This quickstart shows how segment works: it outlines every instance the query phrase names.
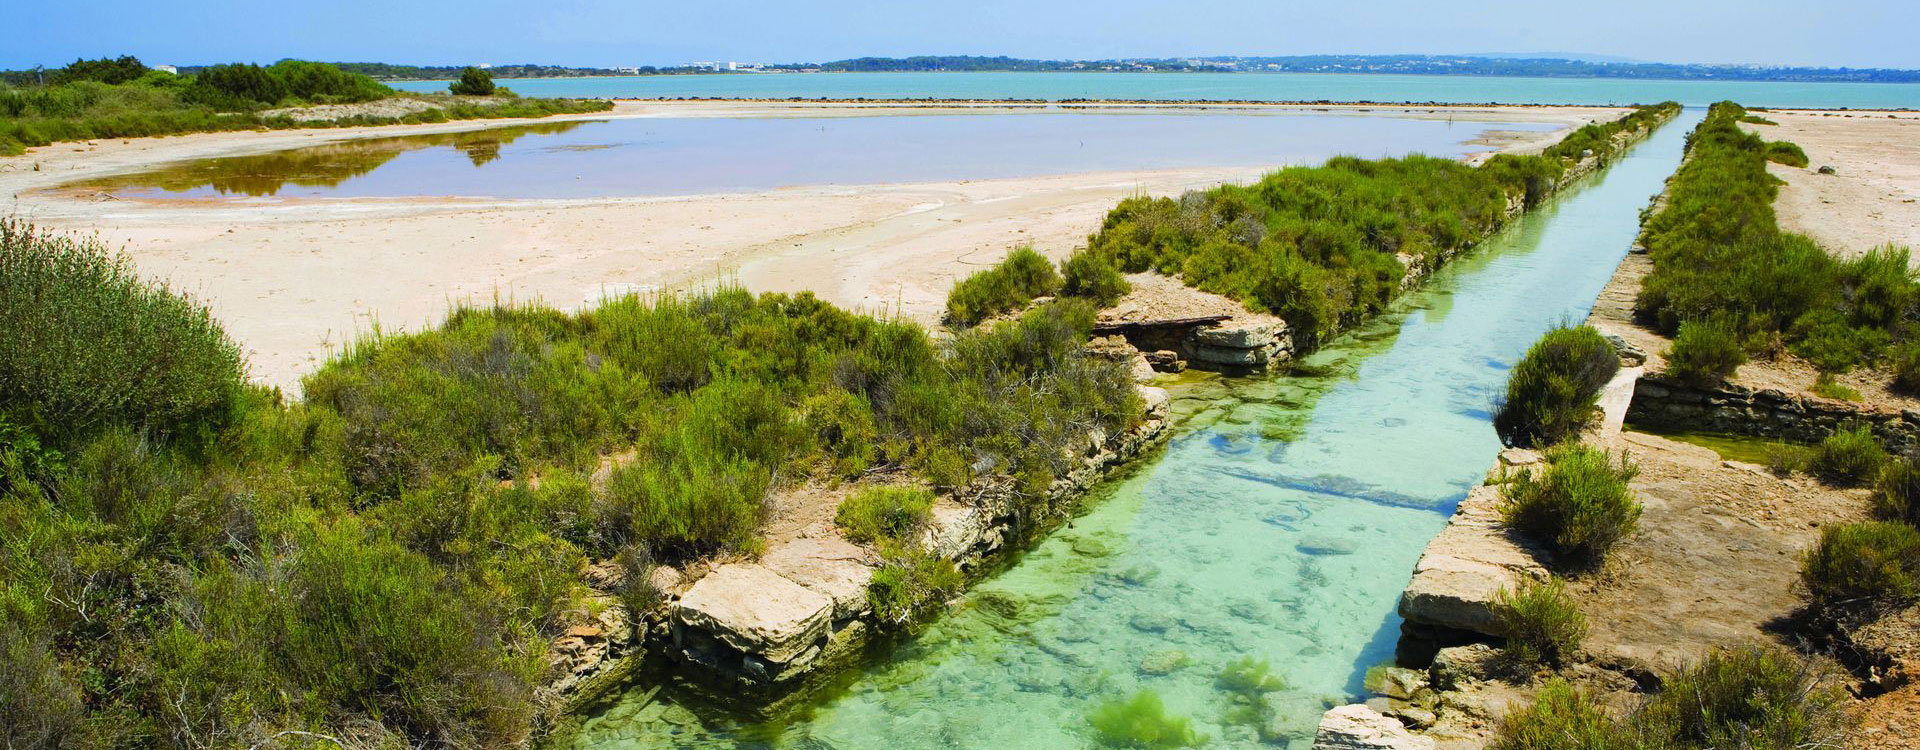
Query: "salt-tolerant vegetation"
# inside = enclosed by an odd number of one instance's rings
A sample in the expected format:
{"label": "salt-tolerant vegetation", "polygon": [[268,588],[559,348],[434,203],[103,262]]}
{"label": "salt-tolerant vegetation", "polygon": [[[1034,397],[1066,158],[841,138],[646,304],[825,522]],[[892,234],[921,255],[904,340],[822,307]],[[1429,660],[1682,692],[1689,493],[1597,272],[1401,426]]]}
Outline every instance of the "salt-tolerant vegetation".
{"label": "salt-tolerant vegetation", "polygon": [[[1174,198],[1130,198],[1111,211],[1085,248],[1067,259],[1065,292],[1109,303],[1126,290],[1117,272],[1155,271],[1180,277],[1190,286],[1238,299],[1254,309],[1286,318],[1298,344],[1309,347],[1382,310],[1407,288],[1407,278],[1429,272],[1506,224],[1518,207],[1538,202],[1555,189],[1560,178],[1584,157],[1607,160],[1623,150],[1622,134],[1653,127],[1680,108],[1672,102],[1639,108],[1615,121],[1587,125],[1538,156],[1498,155],[1479,168],[1448,159],[1419,156],[1373,160],[1341,156],[1316,167],[1295,167],[1275,171],[1253,185],[1227,185]],[[974,302],[981,298],[1019,302],[1013,295],[986,295],[982,290],[1004,288],[1006,282],[968,279],[955,288],[967,317],[991,315],[996,308]],[[979,273],[976,278],[1004,274],[996,269]]]}
{"label": "salt-tolerant vegetation", "polygon": [[400,116],[365,115],[314,121],[267,112],[275,107],[366,102],[403,95],[370,78],[323,63],[286,60],[267,66],[240,64],[210,66],[191,76],[148,69],[132,56],[112,60],[79,61],[53,73],[43,82],[16,73],[4,77],[14,83],[0,83],[0,156],[55,142],[269,128],[398,124],[604,111],[612,105],[596,100],[502,98],[493,100],[422,99],[436,105]]}
{"label": "salt-tolerant vegetation", "polygon": [[1846,695],[1831,677],[1800,657],[1773,647],[1747,646],[1717,652],[1665,680],[1661,688],[1623,716],[1612,715],[1595,696],[1556,678],[1539,690],[1532,705],[1504,717],[1490,747],[1496,750],[1705,750],[1711,748],[1810,748],[1843,746],[1850,724],[1846,714]]}
{"label": "salt-tolerant vegetation", "polygon": [[1562,666],[1576,653],[1587,632],[1586,619],[1565,589],[1564,581],[1554,578],[1547,581],[1525,580],[1516,589],[1499,591],[1493,601],[1493,612],[1506,638],[1505,655],[1517,664]]}
{"label": "salt-tolerant vegetation", "polygon": [[974,325],[989,317],[1024,307],[1039,297],[1051,296],[1060,290],[1063,280],[1050,261],[1030,247],[1017,248],[999,263],[962,280],[949,292],[946,315],[949,322],[964,326]]}
{"label": "salt-tolerant vegetation", "polygon": [[1506,444],[1526,447],[1551,445],[1575,436],[1597,413],[1596,403],[1601,389],[1619,371],[1619,359],[1612,344],[1591,326],[1559,326],[1543,335],[1514,367],[1508,379],[1507,390],[1494,417],[1494,426]]}
{"label": "salt-tolerant vegetation", "polygon": [[1623,455],[1617,462],[1603,450],[1573,443],[1550,449],[1543,468],[1524,468],[1515,472],[1503,489],[1499,509],[1504,523],[1550,546],[1561,564],[1581,567],[1600,563],[1611,548],[1632,533],[1643,510],[1628,485],[1638,471]]}
{"label": "salt-tolerant vegetation", "polygon": [[[369,335],[307,379],[304,403],[248,385],[234,345],[196,302],[142,283],[102,245],[7,223],[0,239],[0,617],[6,706],[0,735],[52,746],[250,746],[286,729],[350,735],[370,745],[505,747],[527,739],[548,643],[586,603],[582,572],[590,560],[612,560],[638,580],[620,595],[640,607],[654,599],[643,574],[653,559],[755,549],[767,495],[797,481],[848,482],[877,473],[945,489],[991,475],[1028,501],[1022,513],[1050,515],[1046,491],[1096,429],[1113,435],[1134,423],[1141,404],[1123,368],[1081,353],[1093,313],[1085,303],[1064,302],[939,342],[913,324],[846,313],[806,295],[759,295],[727,287],[690,296],[620,297],[575,315],[532,305],[458,309],[436,330]],[[874,597],[896,616],[959,586],[957,570],[906,545],[885,545]],[[895,497],[875,533],[904,534],[921,498]],[[603,484],[591,478],[603,461],[614,466]]]}
{"label": "salt-tolerant vegetation", "polygon": [[1841,373],[1879,360],[1891,346],[1916,339],[1912,321],[1920,318],[1920,293],[1905,248],[1882,247],[1850,260],[1839,260],[1805,236],[1780,231],[1772,208],[1778,181],[1766,171],[1769,160],[1804,166],[1806,157],[1796,146],[1767,141],[1739,126],[1744,109],[1727,101],[1713,107],[1705,121],[1690,135],[1687,160],[1671,181],[1666,206],[1646,221],[1641,239],[1655,264],[1636,302],[1636,313],[1663,332],[1678,335],[1672,355],[1680,374],[1697,381],[1712,381],[1729,374],[1749,356],[1784,347],[1826,373]]}

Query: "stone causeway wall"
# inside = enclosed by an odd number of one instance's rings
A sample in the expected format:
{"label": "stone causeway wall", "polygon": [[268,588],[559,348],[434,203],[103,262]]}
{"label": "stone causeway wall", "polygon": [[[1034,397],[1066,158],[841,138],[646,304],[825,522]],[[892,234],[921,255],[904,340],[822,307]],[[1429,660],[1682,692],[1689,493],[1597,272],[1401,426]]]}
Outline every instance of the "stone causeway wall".
{"label": "stone causeway wall", "polygon": [[1920,445],[1920,411],[1889,409],[1768,389],[1755,389],[1733,384],[1705,387],[1687,384],[1662,374],[1649,374],[1640,380],[1626,415],[1629,423],[1658,430],[1712,432],[1770,438],[1806,443],[1817,442],[1841,428],[1856,424],[1871,426],[1876,436],[1891,450],[1904,451]]}

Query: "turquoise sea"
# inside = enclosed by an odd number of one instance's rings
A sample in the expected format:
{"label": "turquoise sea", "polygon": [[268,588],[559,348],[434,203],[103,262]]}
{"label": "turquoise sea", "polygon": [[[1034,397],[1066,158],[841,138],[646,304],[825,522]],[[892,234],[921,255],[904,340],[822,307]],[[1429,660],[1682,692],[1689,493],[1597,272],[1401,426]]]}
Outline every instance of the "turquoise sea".
{"label": "turquoise sea", "polygon": [[[509,80],[503,83],[522,95],[613,98],[742,98],[1033,99],[1340,101],[1533,104],[1632,104],[1675,100],[1694,107],[1729,99],[1754,107],[1854,108],[1920,108],[1920,84],[1700,81],[1353,74],[1258,73],[1108,73],[958,72],[920,73],[728,74]],[[397,89],[422,92],[445,91],[444,80],[395,83]]]}

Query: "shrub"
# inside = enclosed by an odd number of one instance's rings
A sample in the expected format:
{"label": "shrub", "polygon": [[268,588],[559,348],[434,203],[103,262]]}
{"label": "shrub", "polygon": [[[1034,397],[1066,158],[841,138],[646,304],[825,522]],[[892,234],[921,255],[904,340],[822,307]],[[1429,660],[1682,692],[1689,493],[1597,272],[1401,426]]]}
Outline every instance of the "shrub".
{"label": "shrub", "polygon": [[1107,257],[1084,251],[1072,253],[1061,265],[1063,280],[1061,292],[1066,295],[1087,298],[1100,307],[1111,306],[1131,290],[1131,286],[1117,267]]}
{"label": "shrub", "polygon": [[867,599],[877,618],[883,623],[897,625],[910,623],[930,605],[946,601],[959,592],[965,583],[964,575],[949,561],[916,547],[884,540],[878,549],[884,563],[874,574],[868,586]]}
{"label": "shrub", "polygon": [[73,238],[42,232],[20,221],[0,220],[0,411],[58,444],[107,424],[124,424],[165,434],[211,434],[231,419],[244,391],[244,371],[239,350],[202,305],[139,279],[126,257],[110,252],[96,240]]}
{"label": "shrub", "polygon": [[1889,460],[1881,471],[1876,483],[1874,499],[1876,511],[1882,518],[1904,522],[1920,527],[1920,455],[1909,453],[1898,458]]}
{"label": "shrub", "polygon": [[1837,430],[1824,439],[1815,449],[1809,461],[1809,468],[1811,472],[1830,482],[1842,484],[1860,484],[1873,479],[1889,458],[1869,426],[1859,425]]}
{"label": "shrub", "polygon": [[1577,564],[1598,563],[1613,546],[1633,532],[1642,509],[1627,485],[1638,471],[1623,457],[1616,466],[1603,450],[1577,445],[1565,445],[1550,451],[1543,469],[1521,471],[1505,486],[1499,510],[1505,524],[1551,545],[1558,557]]}
{"label": "shrub", "polygon": [[1035,298],[1053,295],[1060,290],[1062,279],[1048,260],[1030,247],[1021,247],[1014,250],[996,266],[976,273],[958,283],[948,295],[947,318],[958,325],[971,326],[987,318],[1027,305]]}
{"label": "shrub", "polygon": [[845,498],[838,507],[835,521],[845,532],[848,538],[857,543],[870,543],[880,540],[907,541],[912,534],[927,523],[934,498],[930,491],[919,488],[891,487],[869,487]]}
{"label": "shrub", "polygon": [[267,69],[255,64],[236,64],[211,66],[201,71],[184,95],[187,101],[224,111],[247,110],[279,103],[289,95],[287,84]]}
{"label": "shrub", "polygon": [[1629,750],[1634,746],[1592,695],[1572,687],[1564,678],[1556,677],[1547,682],[1534,696],[1534,702],[1524,710],[1510,712],[1501,721],[1489,750]]}
{"label": "shrub", "polygon": [[1664,355],[1668,362],[1668,373],[1685,382],[1703,386],[1715,386],[1732,374],[1748,359],[1741,344],[1739,333],[1728,316],[1716,316],[1711,318],[1688,321],[1680,324],[1671,347]]}
{"label": "shrub", "polygon": [[283,82],[291,96],[313,103],[343,103],[371,101],[394,95],[392,89],[364,75],[349,73],[331,64],[292,60],[283,60],[269,67],[268,72]]}
{"label": "shrub", "polygon": [[1703,661],[1667,679],[1662,689],[1634,714],[1630,723],[1641,748],[1809,748],[1842,746],[1853,721],[1847,716],[1848,700],[1839,687],[1808,662],[1777,647],[1749,646],[1715,652]]}
{"label": "shrub", "polygon": [[1810,164],[1809,159],[1802,148],[1791,142],[1777,141],[1766,144],[1765,158],[1769,161],[1792,167],[1805,168]]}
{"label": "shrub", "polygon": [[1561,326],[1549,331],[1531,347],[1509,376],[1506,394],[1494,418],[1494,426],[1509,445],[1528,446],[1552,444],[1574,436],[1591,417],[1601,388],[1618,372],[1619,360],[1612,345],[1596,330],[1587,326],[1572,327]]}
{"label": "shrub", "polygon": [[1545,582],[1523,580],[1517,590],[1502,589],[1494,596],[1493,611],[1506,638],[1506,654],[1520,663],[1559,665],[1576,652],[1587,631],[1587,622],[1560,579],[1555,578]]}
{"label": "shrub", "polygon": [[29,634],[3,619],[7,613],[0,611],[0,747],[50,750],[84,745],[86,711],[80,692],[63,674],[44,635]]}
{"label": "shrub", "polygon": [[1909,341],[1896,346],[1889,353],[1889,359],[1893,375],[1892,390],[1909,395],[1920,394],[1920,341]]}
{"label": "shrub", "polygon": [[496,91],[496,86],[490,74],[485,70],[470,65],[462,70],[460,78],[448,86],[451,94],[469,96],[492,96]]}
{"label": "shrub", "polygon": [[1901,522],[1869,522],[1825,527],[1815,547],[1808,551],[1802,563],[1802,578],[1816,601],[1828,606],[1863,607],[1906,602],[1920,594],[1920,530]]}
{"label": "shrub", "polygon": [[92,81],[110,85],[119,85],[139,79],[149,72],[148,67],[135,56],[122,56],[116,59],[102,58],[95,60],[79,59],[53,74],[52,83],[57,85],[82,81]]}
{"label": "shrub", "polygon": [[1098,706],[1089,716],[1097,741],[1107,747],[1152,750],[1200,746],[1207,742],[1207,738],[1194,730],[1188,718],[1168,715],[1162,700],[1155,692],[1142,690],[1129,699],[1108,701]]}

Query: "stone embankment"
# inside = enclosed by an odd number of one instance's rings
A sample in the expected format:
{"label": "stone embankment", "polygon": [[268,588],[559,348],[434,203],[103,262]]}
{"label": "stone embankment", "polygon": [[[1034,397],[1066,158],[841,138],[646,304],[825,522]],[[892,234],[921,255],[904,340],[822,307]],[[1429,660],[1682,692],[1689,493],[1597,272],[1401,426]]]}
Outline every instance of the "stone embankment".
{"label": "stone embankment", "polygon": [[1866,424],[1892,450],[1905,451],[1920,443],[1920,411],[1849,402],[1771,389],[1757,389],[1731,383],[1708,387],[1695,386],[1661,374],[1644,377],[1635,389],[1627,420],[1654,430],[1702,432],[1742,435],[1805,443],[1819,442],[1839,428]]}
{"label": "stone embankment", "polygon": [[[771,543],[759,559],[723,561],[698,569],[655,568],[649,585],[661,594],[661,604],[633,624],[612,597],[601,597],[602,610],[592,625],[575,627],[555,643],[550,659],[564,676],[541,691],[552,727],[626,688],[644,663],[685,678],[685,685],[746,706],[775,710],[832,674],[855,663],[875,634],[885,629],[868,604],[867,589],[881,562],[873,551],[855,544],[829,529]],[[985,565],[1017,541],[1022,501],[1004,481],[981,481],[936,500],[921,547],[967,571]],[[1091,434],[1077,466],[1050,487],[1047,502],[1060,503],[1084,493],[1156,445],[1167,429],[1170,399],[1165,389],[1138,385],[1145,406],[1142,420],[1130,431],[1117,435]],[[589,580],[600,591],[622,590],[627,584],[610,564],[589,571]]]}

